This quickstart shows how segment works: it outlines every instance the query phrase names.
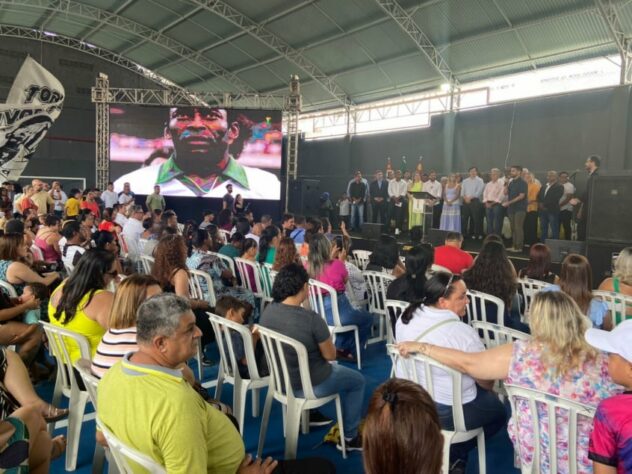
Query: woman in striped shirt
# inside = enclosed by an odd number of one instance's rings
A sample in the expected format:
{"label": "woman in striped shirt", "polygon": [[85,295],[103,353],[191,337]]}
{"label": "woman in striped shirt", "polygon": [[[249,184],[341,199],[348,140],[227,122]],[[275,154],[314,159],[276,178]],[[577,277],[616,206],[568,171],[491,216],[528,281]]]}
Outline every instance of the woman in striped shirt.
{"label": "woman in striped shirt", "polygon": [[91,366],[92,373],[100,379],[110,367],[120,360],[128,353],[137,351],[136,332],[136,315],[138,307],[148,298],[162,292],[160,285],[156,279],[150,275],[134,274],[127,278],[118,286],[109,316],[109,328],[99,344]]}

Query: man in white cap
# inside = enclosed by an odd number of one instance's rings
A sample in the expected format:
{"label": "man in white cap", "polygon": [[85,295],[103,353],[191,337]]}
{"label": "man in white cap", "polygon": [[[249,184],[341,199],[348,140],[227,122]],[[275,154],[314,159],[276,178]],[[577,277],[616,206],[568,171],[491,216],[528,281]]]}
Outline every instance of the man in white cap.
{"label": "man in white cap", "polygon": [[597,329],[589,329],[585,335],[587,342],[596,348],[609,354],[608,367],[610,376],[614,382],[624,387],[625,391],[602,401],[597,408],[593,423],[593,431],[590,438],[589,449],[589,457],[593,462],[594,472],[603,474],[610,473],[632,473],[632,320],[626,320],[618,325],[611,332]]}

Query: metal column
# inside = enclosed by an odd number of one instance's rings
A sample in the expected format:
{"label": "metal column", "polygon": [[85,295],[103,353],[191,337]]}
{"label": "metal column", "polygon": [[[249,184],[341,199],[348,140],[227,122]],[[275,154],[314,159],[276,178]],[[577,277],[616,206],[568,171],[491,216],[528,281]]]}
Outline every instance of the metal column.
{"label": "metal column", "polygon": [[92,100],[95,104],[96,112],[96,135],[95,139],[96,147],[96,187],[102,190],[106,189],[109,178],[109,79],[107,75],[100,73],[96,81],[96,85],[92,90]]}

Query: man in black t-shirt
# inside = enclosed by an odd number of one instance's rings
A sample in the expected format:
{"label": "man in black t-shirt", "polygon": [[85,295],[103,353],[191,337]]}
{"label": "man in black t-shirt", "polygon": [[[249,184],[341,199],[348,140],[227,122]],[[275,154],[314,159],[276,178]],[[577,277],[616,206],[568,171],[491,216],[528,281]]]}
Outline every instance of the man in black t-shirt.
{"label": "man in black t-shirt", "polygon": [[226,187],[227,192],[223,197],[223,204],[222,208],[225,209],[230,209],[232,212],[234,205],[234,197],[232,196],[233,188],[232,184],[227,184]]}
{"label": "man in black t-shirt", "polygon": [[527,206],[528,185],[521,177],[522,167],[514,164],[511,168],[511,180],[507,182],[506,187],[507,200],[502,205],[507,209],[511,227],[513,243],[512,248],[508,249],[511,252],[522,252],[524,245],[524,221],[526,216]]}

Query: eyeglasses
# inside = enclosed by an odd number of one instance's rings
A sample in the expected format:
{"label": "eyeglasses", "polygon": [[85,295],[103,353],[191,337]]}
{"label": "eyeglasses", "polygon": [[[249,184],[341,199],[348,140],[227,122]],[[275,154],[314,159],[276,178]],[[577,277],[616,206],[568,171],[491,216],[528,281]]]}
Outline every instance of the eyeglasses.
{"label": "eyeglasses", "polygon": [[452,274],[449,279],[444,292],[443,297],[443,298],[447,298],[447,296],[450,290],[450,288],[454,278],[454,274]]}

